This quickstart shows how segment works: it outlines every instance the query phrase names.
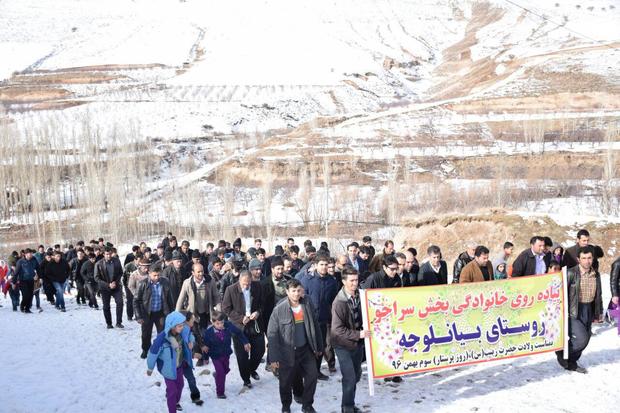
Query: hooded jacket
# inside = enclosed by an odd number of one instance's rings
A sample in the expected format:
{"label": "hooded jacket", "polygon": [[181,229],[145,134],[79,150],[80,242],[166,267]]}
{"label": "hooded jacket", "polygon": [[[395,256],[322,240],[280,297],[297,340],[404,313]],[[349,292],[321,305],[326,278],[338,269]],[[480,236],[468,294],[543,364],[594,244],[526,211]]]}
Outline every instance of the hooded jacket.
{"label": "hooded jacket", "polygon": [[[177,358],[177,350],[173,344],[175,338],[170,335],[170,330],[177,325],[185,322],[185,316],[179,312],[171,312],[166,318],[164,329],[155,339],[149,350],[147,358],[147,366],[149,370],[153,370],[156,365],[158,370],[166,379],[175,380],[177,376],[176,360]],[[186,325],[181,335],[182,338],[180,351],[183,351],[183,361],[193,368],[191,353],[188,344],[191,340],[191,333]]]}

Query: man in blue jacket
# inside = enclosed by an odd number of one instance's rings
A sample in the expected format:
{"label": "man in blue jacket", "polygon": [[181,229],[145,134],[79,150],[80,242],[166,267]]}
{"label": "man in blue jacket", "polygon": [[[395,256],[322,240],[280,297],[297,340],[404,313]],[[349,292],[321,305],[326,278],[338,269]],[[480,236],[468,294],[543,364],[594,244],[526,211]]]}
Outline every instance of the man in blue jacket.
{"label": "man in blue jacket", "polygon": [[[315,259],[315,268],[314,272],[303,278],[301,282],[305,290],[305,296],[309,298],[312,303],[314,310],[320,329],[320,338],[325,349],[323,353],[330,372],[335,372],[335,358],[334,353],[329,336],[329,332],[331,328],[331,310],[332,304],[338,292],[339,286],[335,278],[329,275],[327,270],[329,259],[327,255],[320,254]],[[327,381],[328,377],[320,372],[322,357],[318,357],[317,361],[318,379]]]}
{"label": "man in blue jacket", "polygon": [[19,282],[20,288],[22,295],[22,300],[20,304],[20,310],[25,313],[31,313],[32,299],[33,298],[34,284],[39,278],[39,266],[38,261],[34,258],[32,249],[25,249],[25,256],[16,262],[15,277]]}

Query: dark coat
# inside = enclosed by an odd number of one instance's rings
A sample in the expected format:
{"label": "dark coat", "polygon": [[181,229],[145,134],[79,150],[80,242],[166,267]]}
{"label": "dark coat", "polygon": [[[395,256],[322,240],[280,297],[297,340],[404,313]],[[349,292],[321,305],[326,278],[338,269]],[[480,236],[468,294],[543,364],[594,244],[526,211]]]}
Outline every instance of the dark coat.
{"label": "dark coat", "polygon": [[[530,247],[520,253],[516,259],[513,264],[512,271],[512,277],[527,276],[532,275],[536,275],[536,259]],[[550,263],[550,259],[551,259],[549,255],[545,255],[543,259],[547,269]]]}
{"label": "dark coat", "polygon": [[58,262],[53,260],[46,265],[45,270],[45,275],[51,282],[64,283],[70,276],[71,270],[66,260],[62,259]]}
{"label": "dark coat", "polygon": [[611,293],[612,297],[616,297],[620,296],[620,257],[612,263],[610,274],[610,285]]}
{"label": "dark coat", "polygon": [[259,319],[253,320],[244,326],[243,319],[245,316],[245,301],[239,281],[227,288],[221,306],[222,310],[228,317],[231,322],[245,333],[255,335],[256,333],[256,324],[258,321],[258,329],[260,332],[260,316],[262,312],[262,301],[261,286],[259,282],[251,281],[250,288],[251,303],[250,307],[252,312],[259,312]]}
{"label": "dark coat", "polygon": [[[269,345],[268,348],[268,360],[271,362],[278,362],[281,368],[290,368],[294,366],[295,362],[295,341],[294,336],[295,328],[295,324],[292,310],[288,299],[280,301],[274,309],[268,324],[267,336]],[[300,303],[304,316],[304,325],[308,344],[310,348],[315,354],[323,352],[324,348],[319,325],[314,315],[315,313],[311,302],[304,297],[300,299]]]}
{"label": "dark coat", "polygon": [[363,285],[363,289],[370,289],[393,288],[397,288],[403,286],[401,278],[397,274],[392,278],[388,277],[384,270],[383,269],[369,276],[365,281]]}
{"label": "dark coat", "polygon": [[[144,319],[151,315],[152,286],[149,278],[148,277],[139,282],[137,291],[133,299],[133,304],[135,315],[137,320]],[[175,310],[175,304],[172,298],[169,281],[167,279],[160,277],[159,282],[161,286],[162,300],[162,311],[165,316]]]}
{"label": "dark coat", "polygon": [[319,323],[331,323],[331,305],[337,294],[339,289],[338,283],[335,278],[327,274],[322,278],[316,271],[310,276],[306,277],[302,280],[302,284],[305,290],[305,296],[309,298],[315,310],[315,314],[316,318]]}
{"label": "dark coat", "polygon": [[220,340],[217,336],[213,325],[206,329],[203,335],[203,344],[207,346],[209,349],[205,355],[213,360],[217,359],[223,356],[230,356],[232,353],[232,349],[231,344],[233,335],[237,337],[241,342],[244,345],[249,343],[248,339],[239,328],[229,321],[224,321],[224,340]]}
{"label": "dark coat", "polygon": [[394,255],[394,251],[392,254],[386,254],[384,249],[381,254],[374,255],[373,258],[369,258],[370,260],[369,271],[375,273],[373,272],[377,272],[381,270],[383,264],[383,260],[386,255]]}
{"label": "dark coat", "polygon": [[[269,320],[274,307],[277,305],[275,294],[275,288],[273,282],[272,277],[267,277],[260,281],[262,298],[262,315],[261,317],[263,325],[263,331],[266,331]],[[283,278],[286,280],[290,280],[290,276],[283,274]]]}
{"label": "dark coat", "polygon": [[[566,249],[564,256],[564,263],[569,269],[577,265],[578,265],[578,253],[579,247],[577,244],[573,246]],[[592,245],[591,246],[594,250],[592,267],[595,271],[599,271],[599,259],[604,257],[604,251],[600,246]]]}
{"label": "dark coat", "polygon": [[85,281],[81,274],[81,269],[83,266],[88,260],[89,259],[85,257],[81,260],[79,260],[76,256],[70,263],[71,270],[72,274],[72,279],[78,281],[76,282],[84,283]]}
{"label": "dark coat", "polygon": [[459,283],[460,275],[464,267],[471,262],[473,258],[469,256],[469,254],[465,251],[459,255],[454,264],[453,269],[453,279],[452,283]]}
{"label": "dark coat", "polygon": [[96,262],[94,269],[94,278],[98,285],[100,290],[107,291],[113,291],[109,288],[109,284],[113,281],[117,282],[116,283],[116,287],[115,291],[122,287],[122,283],[123,269],[121,265],[120,260],[113,258],[111,260],[113,264],[114,271],[113,272],[113,280],[111,281],[109,280],[105,265],[106,260],[102,259]]}
{"label": "dark coat", "polygon": [[172,264],[163,270],[161,274],[160,278],[167,278],[170,284],[170,289],[174,303],[178,300],[184,279],[181,270],[177,271]]}
{"label": "dark coat", "polygon": [[90,259],[87,259],[82,266],[80,270],[80,272],[81,276],[85,283],[94,284],[96,284],[96,281],[94,277],[94,273],[95,263],[91,262]]}
{"label": "dark coat", "polygon": [[[568,296],[569,318],[578,319],[579,295],[581,278],[579,266],[571,267],[567,272]],[[596,292],[592,310],[594,315],[594,319],[598,319],[601,315],[603,311],[602,298],[602,287],[600,274],[596,270]]]}
{"label": "dark coat", "polygon": [[356,329],[352,314],[345,291],[342,288],[337,295],[332,305],[332,319],[330,333],[331,346],[339,346],[349,350],[355,350],[360,340],[360,330]]}
{"label": "dark coat", "polygon": [[419,286],[438,285],[447,284],[448,272],[447,267],[447,263],[441,259],[440,264],[440,269],[439,273],[436,273],[429,262],[424,263],[420,268],[417,279],[417,284],[415,284]]}

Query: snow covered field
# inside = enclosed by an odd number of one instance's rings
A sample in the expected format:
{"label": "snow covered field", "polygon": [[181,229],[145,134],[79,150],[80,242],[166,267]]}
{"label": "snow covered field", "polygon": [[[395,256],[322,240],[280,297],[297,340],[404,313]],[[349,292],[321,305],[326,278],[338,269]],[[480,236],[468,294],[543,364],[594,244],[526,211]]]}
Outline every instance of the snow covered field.
{"label": "snow covered field", "polygon": [[[0,298],[0,346],[3,350],[3,364],[0,385],[2,392],[0,411],[8,413],[67,412],[165,412],[165,386],[159,373],[147,378],[145,362],[140,359],[140,328],[136,322],[125,322],[125,329],[106,330],[101,311],[76,306],[73,296],[67,301],[67,313],[59,313],[48,304],[43,302],[44,313],[28,315],[12,312],[8,299]],[[567,372],[559,367],[554,353],[407,377],[400,385],[376,381],[376,397],[368,396],[367,378],[364,374],[357,391],[357,404],[370,412],[469,412],[583,412],[604,413],[612,411],[617,405],[619,397],[617,383],[620,366],[620,339],[615,328],[607,325],[594,326],[595,333],[580,362],[590,371],[587,375]],[[235,361],[231,360],[231,372],[227,378],[227,400],[216,400],[211,366],[196,368],[195,375],[205,403],[201,408],[191,404],[186,385],[181,402],[185,412],[279,412],[280,408],[277,381],[260,367],[261,380],[250,390],[243,392]],[[338,371],[326,382],[319,382],[315,399],[315,408],[320,412],[340,412],[340,376]],[[603,276],[604,302],[609,301],[608,278]],[[295,404],[292,411],[299,412],[302,408]]]}

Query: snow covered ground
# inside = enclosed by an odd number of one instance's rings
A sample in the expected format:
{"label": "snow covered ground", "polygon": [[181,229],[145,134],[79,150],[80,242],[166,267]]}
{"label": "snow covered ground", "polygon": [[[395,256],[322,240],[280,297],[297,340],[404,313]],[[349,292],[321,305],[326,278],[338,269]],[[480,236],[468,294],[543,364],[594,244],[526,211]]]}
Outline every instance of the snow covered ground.
{"label": "snow covered ground", "polygon": [[[67,302],[68,313],[60,313],[44,302],[44,313],[28,315],[12,312],[8,299],[0,298],[0,346],[4,351],[0,387],[2,391],[0,411],[8,413],[65,412],[165,412],[165,387],[161,375],[145,376],[146,364],[140,357],[140,328],[135,322],[125,322],[126,329],[105,330],[102,312],[76,306],[73,296]],[[566,372],[558,366],[553,353],[508,361],[485,364],[406,377],[400,385],[376,382],[376,397],[368,396],[367,376],[363,375],[357,394],[357,404],[372,412],[465,412],[469,411],[488,412],[609,412],[616,408],[618,400],[617,377],[620,370],[620,339],[615,328],[607,325],[594,327],[595,334],[580,361],[590,372],[586,375]],[[185,412],[277,412],[280,408],[277,383],[274,377],[260,368],[261,379],[252,390],[241,392],[242,384],[233,358],[227,381],[227,400],[216,400],[211,366],[197,368],[195,375],[205,403],[202,407],[191,405],[186,385],[181,402]],[[319,382],[315,399],[315,408],[320,412],[340,412],[340,376],[337,372],[326,382]],[[604,301],[609,300],[608,277],[603,277]],[[292,411],[299,412],[302,408],[295,404]]]}

